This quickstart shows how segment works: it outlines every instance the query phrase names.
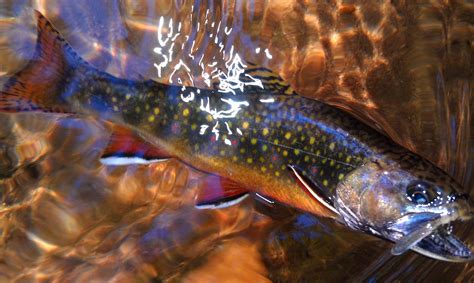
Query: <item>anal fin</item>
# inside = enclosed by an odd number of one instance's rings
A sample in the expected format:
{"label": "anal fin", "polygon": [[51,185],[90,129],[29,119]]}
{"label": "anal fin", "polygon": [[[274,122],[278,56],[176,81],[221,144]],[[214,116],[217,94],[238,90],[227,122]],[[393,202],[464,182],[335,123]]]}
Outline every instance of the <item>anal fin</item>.
{"label": "anal fin", "polygon": [[248,197],[248,190],[242,187],[238,184],[226,178],[214,175],[209,175],[205,177],[200,189],[197,194],[195,200],[195,204],[196,208],[201,209],[214,209],[225,208],[239,203],[243,200]]}
{"label": "anal fin", "polygon": [[155,145],[152,144],[140,137],[141,136],[132,130],[122,126],[117,125],[113,125],[113,132],[110,138],[109,142],[102,155],[101,162],[106,165],[119,165],[142,164],[149,164],[166,160],[172,157],[164,150]]}

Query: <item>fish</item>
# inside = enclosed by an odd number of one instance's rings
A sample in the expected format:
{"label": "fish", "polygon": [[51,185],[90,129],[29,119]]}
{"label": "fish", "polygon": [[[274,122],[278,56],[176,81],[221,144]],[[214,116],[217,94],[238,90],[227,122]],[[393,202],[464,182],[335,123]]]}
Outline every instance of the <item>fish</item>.
{"label": "fish", "polygon": [[383,134],[342,110],[317,100],[300,96],[276,73],[248,62],[239,78],[244,84],[230,90],[215,87],[207,89],[190,86],[166,84],[151,80],[132,80],[119,78],[96,68],[80,57],[46,18],[36,10],[38,36],[34,55],[25,67],[9,78],[0,92],[0,112],[50,112],[68,115],[89,116],[112,123],[114,130],[100,160],[106,165],[149,164],[174,158],[198,170],[208,174],[201,189],[196,193],[195,206],[199,209],[220,209],[237,204],[251,195],[269,203],[277,202],[317,216],[330,218],[352,229],[370,234],[394,243],[391,254],[398,255],[410,250],[438,260],[461,262],[472,260],[474,256],[470,248],[450,232],[454,221],[466,221],[472,218],[473,213],[467,196],[458,182],[431,162],[396,143]]}

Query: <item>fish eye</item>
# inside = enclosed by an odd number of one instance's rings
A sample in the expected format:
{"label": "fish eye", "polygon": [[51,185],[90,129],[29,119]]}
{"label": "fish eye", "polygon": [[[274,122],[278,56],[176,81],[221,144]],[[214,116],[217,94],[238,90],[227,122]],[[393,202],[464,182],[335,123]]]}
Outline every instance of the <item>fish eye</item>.
{"label": "fish eye", "polygon": [[434,187],[431,185],[425,182],[421,181],[417,181],[410,183],[407,187],[406,194],[408,199],[412,202],[418,205],[426,205],[432,203],[437,197],[438,199],[438,194]]}

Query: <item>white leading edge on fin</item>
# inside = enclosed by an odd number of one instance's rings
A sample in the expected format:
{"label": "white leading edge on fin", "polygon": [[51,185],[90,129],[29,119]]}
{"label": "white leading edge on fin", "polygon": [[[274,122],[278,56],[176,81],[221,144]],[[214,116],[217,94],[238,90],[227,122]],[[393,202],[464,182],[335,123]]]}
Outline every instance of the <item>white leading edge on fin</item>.
{"label": "white leading edge on fin", "polygon": [[290,165],[289,166],[292,170],[298,179],[305,187],[308,192],[321,203],[326,207],[338,215],[340,215],[340,214],[334,207],[329,204],[324,200],[317,194],[311,189],[311,188],[299,174],[294,167],[295,166]]}
{"label": "white leading edge on fin", "polygon": [[109,157],[101,158],[100,161],[103,165],[112,166],[121,166],[137,164],[144,165],[167,161],[169,159],[146,159],[138,157],[121,157],[111,156]]}
{"label": "white leading edge on fin", "polygon": [[247,198],[249,194],[245,194],[235,199],[233,199],[229,201],[221,202],[216,204],[212,204],[196,205],[194,206],[198,209],[220,209],[229,207],[237,204]]}
{"label": "white leading edge on fin", "polygon": [[268,203],[273,204],[274,204],[274,201],[271,200],[263,196],[258,193],[256,193],[256,196]]}

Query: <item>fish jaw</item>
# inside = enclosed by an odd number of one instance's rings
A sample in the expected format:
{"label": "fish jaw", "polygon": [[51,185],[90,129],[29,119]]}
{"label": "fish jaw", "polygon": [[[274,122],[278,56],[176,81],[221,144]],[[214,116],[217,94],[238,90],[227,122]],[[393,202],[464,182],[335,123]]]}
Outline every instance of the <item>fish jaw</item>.
{"label": "fish jaw", "polygon": [[450,209],[450,215],[441,215],[434,213],[414,213],[403,216],[394,223],[387,225],[383,233],[383,237],[389,239],[397,244],[391,252],[397,255],[402,253],[394,252],[395,248],[409,236],[416,232],[422,227],[432,227],[426,235],[422,235],[419,240],[409,245],[409,249],[428,257],[439,260],[454,262],[466,262],[474,259],[474,254],[468,246],[451,233],[453,221],[466,221],[470,217],[466,215],[461,215],[458,211],[460,210]]}
{"label": "fish jaw", "polygon": [[422,239],[416,246],[412,247],[412,250],[428,257],[440,260],[452,262],[465,262],[474,260],[474,255],[471,249],[465,244],[455,236],[450,233],[448,229],[440,228],[428,236]]}

